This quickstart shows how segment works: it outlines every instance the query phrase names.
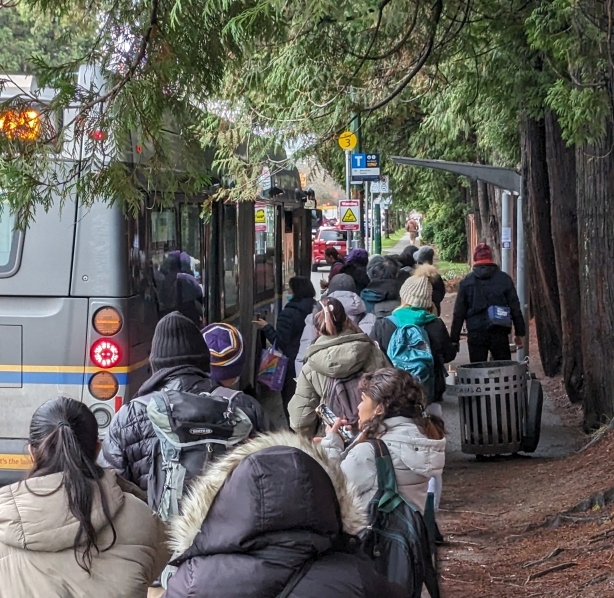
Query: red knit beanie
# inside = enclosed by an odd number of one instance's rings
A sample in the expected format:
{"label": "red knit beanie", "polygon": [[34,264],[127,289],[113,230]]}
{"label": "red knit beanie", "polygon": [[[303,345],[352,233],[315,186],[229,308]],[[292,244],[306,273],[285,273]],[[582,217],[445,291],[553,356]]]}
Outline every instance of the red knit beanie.
{"label": "red knit beanie", "polygon": [[490,247],[485,243],[481,243],[475,248],[473,256],[474,265],[489,265],[494,263],[492,257],[492,251]]}

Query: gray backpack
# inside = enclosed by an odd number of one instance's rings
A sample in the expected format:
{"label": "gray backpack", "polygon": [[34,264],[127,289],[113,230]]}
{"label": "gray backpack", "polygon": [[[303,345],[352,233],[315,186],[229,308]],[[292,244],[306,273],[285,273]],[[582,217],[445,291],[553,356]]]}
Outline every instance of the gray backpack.
{"label": "gray backpack", "polygon": [[177,390],[163,390],[155,392],[148,400],[133,399],[146,407],[148,416],[158,439],[151,464],[148,483],[148,504],[165,522],[178,513],[181,500],[190,482],[201,473],[213,459],[248,438],[253,428],[252,422],[243,410],[233,404],[234,399],[241,392],[219,387],[208,393],[194,394]]}

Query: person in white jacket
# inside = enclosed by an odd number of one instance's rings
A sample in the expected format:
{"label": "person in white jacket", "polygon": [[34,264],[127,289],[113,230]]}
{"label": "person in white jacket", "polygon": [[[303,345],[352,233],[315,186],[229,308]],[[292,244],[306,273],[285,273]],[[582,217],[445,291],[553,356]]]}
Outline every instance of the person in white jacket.
{"label": "person in white jacket", "polygon": [[[326,297],[338,299],[342,304],[349,319],[359,327],[361,331],[368,335],[370,334],[376,321],[375,315],[368,313],[364,302],[356,292],[355,280],[347,274],[338,274],[330,281]],[[299,351],[296,358],[295,365],[297,379],[303,366],[307,349],[314,343],[318,336],[313,320],[314,315],[322,308],[318,302],[313,313],[308,315],[305,320],[305,327],[300,342]]]}
{"label": "person in white jacket", "polygon": [[345,422],[339,418],[333,426],[327,428],[327,435],[322,441],[322,446],[330,458],[338,461],[349,482],[353,485],[365,510],[378,489],[374,450],[371,444],[362,440],[378,438],[384,441],[390,453],[395,471],[399,492],[405,500],[413,504],[423,513],[425,508],[429,480],[432,476],[441,475],[445,462],[445,432],[443,422],[440,418],[425,413],[423,393],[420,383],[404,371],[392,368],[382,368],[364,375],[360,382],[362,401],[358,408],[361,439],[346,450],[338,430]]}

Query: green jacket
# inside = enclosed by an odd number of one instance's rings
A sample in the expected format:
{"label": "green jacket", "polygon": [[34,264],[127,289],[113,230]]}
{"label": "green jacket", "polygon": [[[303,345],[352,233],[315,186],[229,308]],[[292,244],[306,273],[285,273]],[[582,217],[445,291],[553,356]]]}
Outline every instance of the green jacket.
{"label": "green jacket", "polygon": [[367,334],[347,331],[333,337],[321,335],[305,353],[305,363],[298,378],[296,391],[288,406],[291,427],[296,431],[306,435],[315,433],[318,418],[315,410],[325,393],[330,379],[346,378],[360,372],[370,372],[383,367],[390,367],[387,357],[370,338]]}

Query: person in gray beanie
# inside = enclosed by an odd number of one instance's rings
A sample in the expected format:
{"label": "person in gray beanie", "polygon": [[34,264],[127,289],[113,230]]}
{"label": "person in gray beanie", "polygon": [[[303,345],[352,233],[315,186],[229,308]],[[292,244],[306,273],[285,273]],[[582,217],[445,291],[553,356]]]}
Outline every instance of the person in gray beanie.
{"label": "person in gray beanie", "polygon": [[[437,273],[432,276],[433,297],[433,303],[436,308],[438,317],[441,313],[441,305],[446,293],[445,283],[439,273]],[[424,245],[413,254],[417,265],[433,265],[435,253],[434,249],[428,245]]]}
{"label": "person in gray beanie", "polygon": [[[375,314],[368,313],[364,302],[356,292],[356,285],[354,279],[348,274],[338,274],[331,280],[326,297],[338,299],[342,304],[348,318],[366,334],[370,334],[376,320]],[[321,304],[317,303],[312,313],[305,318],[305,327],[300,342],[299,351],[295,360],[296,377],[300,374],[304,361],[306,351],[315,341],[318,337],[313,318],[322,308]]]}
{"label": "person in gray beanie", "polygon": [[[198,395],[213,393],[221,385],[210,376],[211,355],[200,329],[189,319],[176,310],[162,318],[155,329],[149,358],[152,374],[135,395],[140,400],[127,403],[115,414],[103,443],[101,463],[116,470],[119,475],[147,491],[149,474],[158,441],[152,425],[148,417],[146,404],[157,390],[175,390]],[[239,392],[233,399],[234,404],[242,409],[252,422],[255,433],[269,431],[270,427],[267,415],[255,398]]]}

